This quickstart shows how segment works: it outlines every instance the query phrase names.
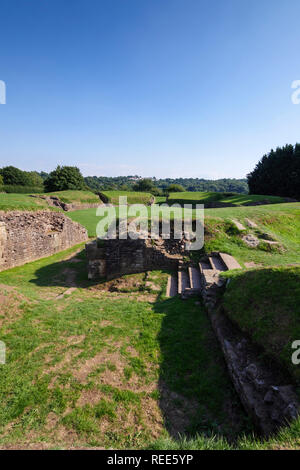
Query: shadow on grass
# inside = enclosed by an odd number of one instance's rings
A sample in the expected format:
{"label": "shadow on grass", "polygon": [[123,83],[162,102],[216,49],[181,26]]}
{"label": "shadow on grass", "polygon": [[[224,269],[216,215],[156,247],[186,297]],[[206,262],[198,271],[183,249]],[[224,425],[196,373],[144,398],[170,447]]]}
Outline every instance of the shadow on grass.
{"label": "shadow on grass", "polygon": [[160,332],[158,336],[162,358],[159,381],[160,405],[164,418],[166,428],[171,436],[176,438],[185,436],[191,438],[199,434],[221,436],[233,442],[239,434],[251,432],[252,428],[229,379],[223,357],[216,339],[212,330],[203,305],[198,301],[194,299],[183,301],[176,297],[155,304],[155,311],[164,315]]}
{"label": "shadow on grass", "polygon": [[300,264],[291,265],[253,269],[246,271],[237,271],[232,274],[228,273],[225,277],[230,277],[230,282],[223,299],[223,305],[226,313],[230,320],[242,330],[262,352],[268,360],[274,362],[274,368],[286,376],[287,383],[292,380],[299,388],[300,382],[300,369],[292,363],[291,356],[293,351],[292,343],[300,338]]}
{"label": "shadow on grass", "polygon": [[87,261],[84,249],[71,257],[54,263],[48,264],[40,268],[35,271],[35,278],[30,280],[30,282],[42,287],[60,286],[61,287],[79,287],[83,288],[93,286],[91,285],[99,284],[99,281],[94,281],[88,280]]}
{"label": "shadow on grass", "polygon": [[[180,436],[193,437],[199,434],[209,436],[213,434],[225,437],[230,441],[234,440],[238,434],[245,432],[249,429],[249,424],[231,384],[222,355],[203,306],[196,298],[184,302],[177,297],[165,300],[163,293],[157,293],[156,301],[153,305],[153,312],[162,316],[161,328],[158,337],[159,345],[162,359],[160,364],[159,379],[159,403],[164,419],[165,426],[170,435],[176,439]],[[85,251],[83,250],[70,258],[41,267],[35,271],[35,278],[29,281],[39,286],[45,286],[80,287],[85,288],[101,283],[98,281],[92,282],[87,279],[87,273]]]}

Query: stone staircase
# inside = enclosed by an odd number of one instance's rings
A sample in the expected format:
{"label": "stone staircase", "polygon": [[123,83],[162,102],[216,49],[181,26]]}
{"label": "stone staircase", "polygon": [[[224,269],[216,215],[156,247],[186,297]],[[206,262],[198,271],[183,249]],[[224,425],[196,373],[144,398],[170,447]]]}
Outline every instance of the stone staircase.
{"label": "stone staircase", "polygon": [[169,277],[167,291],[167,296],[172,297],[180,293],[182,300],[194,295],[201,295],[214,331],[219,342],[232,382],[243,405],[259,432],[266,436],[271,435],[284,425],[300,416],[300,405],[295,388],[281,372],[271,364],[262,360],[260,352],[228,318],[222,309],[215,308],[220,294],[220,288],[226,281],[221,278],[220,274],[225,271],[235,269],[242,269],[234,257],[224,253],[213,253],[200,261],[199,266],[190,266],[186,267],[183,263],[179,264],[178,277],[174,275]]}
{"label": "stone staircase", "polygon": [[233,256],[223,253],[213,253],[204,260],[200,262],[198,266],[189,266],[186,268],[183,263],[179,265],[177,278],[175,275],[169,275],[166,293],[166,297],[172,297],[179,294],[183,300],[193,296],[202,295],[205,303],[211,306],[215,303],[215,300],[217,289],[222,286],[224,282],[220,277],[220,273],[232,269],[241,269],[241,267]]}

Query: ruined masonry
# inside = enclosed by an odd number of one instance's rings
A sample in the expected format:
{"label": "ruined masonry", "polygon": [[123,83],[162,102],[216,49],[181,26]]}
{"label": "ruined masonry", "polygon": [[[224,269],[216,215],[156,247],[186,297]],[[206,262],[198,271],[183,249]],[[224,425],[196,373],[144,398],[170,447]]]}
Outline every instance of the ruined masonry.
{"label": "ruined masonry", "polygon": [[77,244],[88,240],[88,235],[86,229],[79,224],[74,222],[63,214],[49,211],[16,211],[6,212],[0,211],[0,271],[48,256],[68,248]]}
{"label": "ruined masonry", "polygon": [[135,240],[130,239],[96,240],[86,244],[86,253],[88,261],[88,278],[94,280],[102,278],[111,279],[119,277],[125,274],[137,273],[149,270],[161,269],[176,270],[181,256],[178,254],[171,254],[166,251],[164,245],[156,244],[150,239],[139,238]]}

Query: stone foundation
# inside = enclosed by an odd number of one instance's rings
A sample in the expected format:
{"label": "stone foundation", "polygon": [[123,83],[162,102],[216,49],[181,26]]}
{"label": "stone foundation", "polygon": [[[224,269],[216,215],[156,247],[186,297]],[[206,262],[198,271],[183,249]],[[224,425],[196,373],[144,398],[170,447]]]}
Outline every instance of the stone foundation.
{"label": "stone foundation", "polygon": [[86,245],[86,253],[88,261],[88,275],[89,279],[98,279],[106,277],[109,280],[126,274],[130,274],[148,271],[158,269],[177,270],[179,261],[183,257],[179,254],[171,254],[166,252],[163,244],[149,239],[125,240],[116,239],[114,240],[108,240],[94,241]]}
{"label": "stone foundation", "polygon": [[80,243],[88,240],[87,230],[79,224],[74,222],[63,214],[49,211],[25,212],[18,211],[4,212],[0,211],[0,271],[42,258],[46,257]]}

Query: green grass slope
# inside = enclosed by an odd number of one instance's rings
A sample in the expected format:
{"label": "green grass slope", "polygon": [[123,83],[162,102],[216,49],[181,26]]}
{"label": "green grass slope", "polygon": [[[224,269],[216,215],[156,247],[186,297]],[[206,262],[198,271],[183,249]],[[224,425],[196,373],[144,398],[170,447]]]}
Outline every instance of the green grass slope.
{"label": "green grass slope", "polygon": [[300,386],[300,367],[292,364],[291,358],[292,352],[292,343],[296,340],[300,340],[300,265],[298,266],[286,266],[258,269],[248,271],[234,272],[225,275],[231,279],[224,296],[224,307],[228,317],[236,323],[240,328],[244,332],[272,358],[281,366],[284,371],[288,370]]}
{"label": "green grass slope", "polygon": [[168,203],[171,204],[177,203],[180,204],[206,204],[210,203],[217,202],[224,204],[231,204],[239,206],[260,202],[263,203],[263,202],[276,203],[284,202],[283,198],[275,196],[255,195],[249,195],[228,193],[208,192],[179,192],[175,193],[171,193],[168,198]]}
{"label": "green grass slope", "polygon": [[49,209],[48,204],[44,200],[34,197],[32,197],[28,194],[10,194],[0,193],[0,210],[5,211],[19,210],[22,211],[34,211],[38,210]]}
{"label": "green grass slope", "polygon": [[47,193],[44,193],[45,196],[55,196],[59,198],[62,202],[67,203],[99,203],[100,205],[100,201],[99,196],[95,195],[94,193],[90,191],[78,190],[66,190],[64,191],[59,191]]}
{"label": "green grass slope", "polygon": [[[8,211],[13,210],[39,210],[44,209],[59,210],[56,208],[54,208],[48,205],[46,201],[40,198],[36,197],[36,194],[34,198],[29,194],[16,194],[12,193],[8,194],[4,193],[0,193],[0,210]],[[101,202],[98,196],[93,193],[89,191],[76,191],[69,190],[65,191],[60,191],[48,193],[43,193],[40,195],[47,196],[55,196],[59,198],[62,202],[67,203],[100,203]]]}
{"label": "green grass slope", "polygon": [[100,193],[102,194],[107,198],[108,202],[112,204],[117,205],[119,204],[119,197],[124,196],[128,197],[127,198],[127,203],[130,204],[149,204],[151,200],[154,197],[149,193],[144,192],[124,191],[104,191]]}
{"label": "green grass slope", "polygon": [[[253,262],[257,264],[267,265],[280,265],[290,263],[300,262],[300,246],[299,242],[300,226],[300,203],[245,207],[214,209],[209,209],[205,210],[205,243],[204,250],[207,254],[213,251],[222,251],[235,256],[242,265],[246,262]],[[242,239],[244,232],[239,232],[234,225],[232,221],[234,219],[245,225],[246,233],[251,233],[258,238],[269,238],[278,242],[278,245],[267,245],[263,243],[257,248],[249,248]],[[257,224],[257,229],[248,229],[245,219],[249,219]]]}

